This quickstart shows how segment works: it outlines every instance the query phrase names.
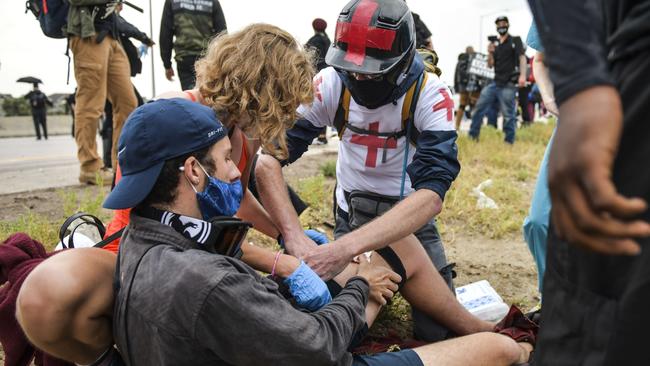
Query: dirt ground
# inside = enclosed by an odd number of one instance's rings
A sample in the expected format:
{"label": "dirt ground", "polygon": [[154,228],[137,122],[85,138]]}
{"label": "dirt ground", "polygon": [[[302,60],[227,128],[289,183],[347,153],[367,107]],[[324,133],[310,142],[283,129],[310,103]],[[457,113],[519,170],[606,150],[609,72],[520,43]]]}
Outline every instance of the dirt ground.
{"label": "dirt ground", "polygon": [[[447,228],[443,234],[443,238],[449,262],[455,262],[457,275],[454,285],[459,286],[483,279],[487,279],[507,303],[516,303],[526,310],[535,305],[539,300],[537,293],[537,280],[534,262],[520,233],[512,235],[502,240],[485,239],[475,234],[463,232],[462,222]],[[62,208],[64,198],[59,189],[47,189],[37,191],[0,195],[0,221],[11,221],[30,210],[34,213],[44,216],[52,220],[61,220],[63,215]],[[285,175],[290,183],[301,179],[319,174],[319,166],[329,160],[336,159],[336,153],[306,156],[285,169]],[[86,194],[88,186],[72,186],[64,189],[68,191],[73,191],[80,195]],[[0,349],[0,362],[4,360],[4,355]],[[331,217],[325,220],[331,222]]]}

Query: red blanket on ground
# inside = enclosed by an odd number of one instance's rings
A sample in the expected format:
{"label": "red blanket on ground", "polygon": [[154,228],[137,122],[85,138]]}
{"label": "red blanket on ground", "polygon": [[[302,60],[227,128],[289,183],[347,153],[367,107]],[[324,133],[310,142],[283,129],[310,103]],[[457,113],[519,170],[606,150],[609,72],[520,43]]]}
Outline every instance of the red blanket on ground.
{"label": "red blanket on ground", "polygon": [[17,233],[9,237],[5,242],[0,245],[0,342],[4,350],[6,366],[28,366],[34,359],[35,365],[53,366],[74,365],[48,355],[31,345],[19,325],[15,317],[17,296],[24,280],[36,266],[52,254],[48,254],[42,244],[23,233]]}

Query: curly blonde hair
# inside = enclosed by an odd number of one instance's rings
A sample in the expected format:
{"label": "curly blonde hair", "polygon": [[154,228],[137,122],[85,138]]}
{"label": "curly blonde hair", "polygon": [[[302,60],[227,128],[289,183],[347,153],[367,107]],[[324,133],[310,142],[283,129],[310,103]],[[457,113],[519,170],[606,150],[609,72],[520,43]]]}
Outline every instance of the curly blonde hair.
{"label": "curly blonde hair", "polygon": [[[301,104],[311,104],[314,97],[312,80],[315,73],[311,53],[302,49],[296,40],[287,32],[275,26],[264,24],[253,24],[235,33],[219,35],[211,41],[204,56],[195,64],[198,88],[207,105],[215,109],[220,118],[230,127],[236,125],[242,129],[250,129],[257,133],[260,138],[263,150],[281,159],[286,158],[288,154],[285,136],[285,130],[292,127],[297,117],[296,108]],[[242,125],[241,120],[246,120],[246,116],[250,117],[250,124]]]}

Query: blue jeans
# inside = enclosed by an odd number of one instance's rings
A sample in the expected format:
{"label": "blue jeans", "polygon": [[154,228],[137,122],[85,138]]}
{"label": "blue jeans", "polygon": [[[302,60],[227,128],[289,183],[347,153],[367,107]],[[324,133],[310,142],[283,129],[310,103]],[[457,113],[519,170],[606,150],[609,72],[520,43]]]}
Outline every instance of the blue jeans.
{"label": "blue jeans", "polygon": [[423,366],[423,363],[417,354],[412,349],[406,349],[397,352],[381,353],[370,355],[364,355],[354,356],[353,362],[352,366]]}
{"label": "blue jeans", "polygon": [[516,109],[515,98],[517,89],[514,85],[510,85],[499,87],[494,81],[484,87],[476,105],[469,133],[470,137],[478,140],[483,118],[490,106],[498,99],[500,109],[504,118],[504,123],[503,128],[505,135],[505,141],[512,144],[515,140],[516,118]]}
{"label": "blue jeans", "polygon": [[498,98],[494,100],[494,101],[487,109],[486,113],[487,119],[487,124],[495,128],[495,129],[498,128],[497,123],[499,108],[500,104],[499,103]]}
{"label": "blue jeans", "polygon": [[528,216],[524,219],[523,229],[524,237],[530,251],[533,256],[537,267],[538,277],[538,287],[541,295],[543,286],[543,278],[545,273],[546,263],[547,242],[551,207],[551,202],[548,184],[548,161],[554,134],[548,144],[542,161],[539,170],[536,184]]}

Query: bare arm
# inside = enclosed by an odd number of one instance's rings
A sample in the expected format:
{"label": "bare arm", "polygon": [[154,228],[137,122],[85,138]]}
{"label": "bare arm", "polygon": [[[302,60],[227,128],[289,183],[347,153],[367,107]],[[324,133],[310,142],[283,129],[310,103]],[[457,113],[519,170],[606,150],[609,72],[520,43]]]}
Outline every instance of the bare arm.
{"label": "bare arm", "polygon": [[[243,255],[241,260],[256,270],[268,273],[272,273],[275,260],[277,253],[265,248],[258,247],[249,243],[242,244]],[[278,258],[275,270],[275,273],[280,277],[286,278],[297,269],[301,262],[296,258],[292,256],[284,254],[281,254]]]}
{"label": "bare arm", "polygon": [[522,55],[519,56],[519,61],[520,79],[526,80],[527,61],[526,56],[522,54]]}
{"label": "bare arm", "polygon": [[312,269],[324,278],[331,278],[340,272],[354,256],[368,251],[382,248],[416,231],[441,211],[442,207],[442,201],[438,194],[428,189],[421,189],[412,194],[387,212],[364,226],[345,235],[339,239],[327,245],[317,247],[304,257],[305,262],[309,264]]}
{"label": "bare arm", "polygon": [[526,87],[527,79],[526,75],[527,71],[527,60],[525,55],[521,54],[519,57],[519,70],[518,87],[522,88]]}
{"label": "bare arm", "polygon": [[257,181],[257,186],[261,201],[268,212],[271,219],[284,238],[286,248],[288,252],[300,258],[310,250],[316,247],[315,243],[306,237],[302,228],[297,214],[291,203],[283,176],[280,163],[273,157],[269,155],[261,155],[258,159],[255,172]]}
{"label": "bare arm", "polygon": [[556,116],[560,113],[556,104],[553,90],[553,86],[549,76],[548,70],[544,63],[544,52],[539,52],[534,56],[533,66],[533,70],[537,84],[540,90],[540,93],[546,109]]}
{"label": "bare arm", "polygon": [[279,234],[278,230],[271,219],[268,213],[254,196],[250,190],[247,190],[242,201],[240,208],[237,213],[237,217],[250,222],[253,224],[255,229],[272,238],[277,238]]}

